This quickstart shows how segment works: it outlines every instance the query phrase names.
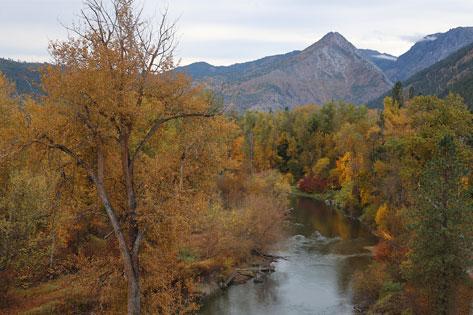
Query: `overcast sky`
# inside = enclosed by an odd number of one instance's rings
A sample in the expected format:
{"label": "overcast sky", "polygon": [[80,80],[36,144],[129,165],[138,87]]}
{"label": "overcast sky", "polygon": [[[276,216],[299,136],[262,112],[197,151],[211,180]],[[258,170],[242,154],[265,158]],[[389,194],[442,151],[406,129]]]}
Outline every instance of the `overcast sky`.
{"label": "overcast sky", "polygon": [[[338,31],[359,48],[370,48],[398,56],[410,48],[415,41],[428,34],[443,32],[458,26],[473,26],[473,0],[290,0],[138,0],[145,4],[145,16],[157,16],[162,8],[167,6],[173,18],[178,18],[179,47],[176,53],[182,64],[198,61],[205,61],[217,65],[224,65],[256,59],[265,56],[303,49],[316,41],[329,31]],[[0,0],[0,57],[31,61],[49,61],[47,46],[49,40],[65,38],[67,33],[60,23],[69,25],[74,21],[82,6],[82,0]]]}

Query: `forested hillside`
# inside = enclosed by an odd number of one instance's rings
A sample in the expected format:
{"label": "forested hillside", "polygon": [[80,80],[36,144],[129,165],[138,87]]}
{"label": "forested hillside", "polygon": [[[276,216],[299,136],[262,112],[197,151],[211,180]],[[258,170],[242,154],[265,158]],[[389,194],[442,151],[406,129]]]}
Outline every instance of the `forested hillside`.
{"label": "forested hillside", "polygon": [[415,74],[446,58],[460,49],[473,43],[473,27],[456,27],[444,33],[438,33],[425,36],[415,43],[408,51],[397,58],[391,69],[384,70],[388,76],[393,82],[406,80]]}
{"label": "forested hillside", "polygon": [[415,75],[406,81],[404,83],[406,90],[413,89],[413,93],[416,95],[420,94],[425,95],[437,95],[443,98],[451,92],[456,93],[462,96],[467,104],[473,109],[473,45],[469,45],[455,53],[438,63]]}
{"label": "forested hillside", "polygon": [[[420,72],[403,82],[399,82],[397,85],[401,84],[402,89],[400,92],[403,99],[411,98],[417,95],[435,95],[440,97],[444,97],[451,93],[456,93],[462,97],[469,108],[473,110],[473,64],[472,60],[473,54],[473,45],[469,45],[461,49],[445,59]],[[391,90],[369,103],[370,106],[380,108],[383,104],[384,97],[393,95]]]}
{"label": "forested hillside", "polygon": [[39,70],[43,64],[37,63],[31,63],[21,62],[5,59],[0,58],[0,72],[4,74],[8,79],[15,83],[16,91],[20,94],[25,94],[36,95],[41,94],[40,83],[40,75]]}

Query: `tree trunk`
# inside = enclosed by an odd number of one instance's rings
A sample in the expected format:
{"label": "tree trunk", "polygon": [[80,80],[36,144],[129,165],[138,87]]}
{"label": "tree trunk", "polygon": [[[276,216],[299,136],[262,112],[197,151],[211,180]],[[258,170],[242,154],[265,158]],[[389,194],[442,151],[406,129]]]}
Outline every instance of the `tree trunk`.
{"label": "tree trunk", "polygon": [[124,266],[125,274],[128,284],[128,315],[136,315],[140,314],[140,287],[139,282],[140,282],[138,270],[139,270],[139,262],[136,256],[132,257],[126,243],[124,235],[119,225],[115,212],[108,199],[104,186],[98,181],[96,185],[99,196],[105,208],[113,227],[115,235],[118,241],[120,253],[121,254]]}
{"label": "tree trunk", "polygon": [[249,152],[250,170],[250,174],[253,175],[254,171],[253,172],[253,167],[254,149],[254,141],[253,132],[251,131],[250,130],[248,139],[249,143]]}
{"label": "tree trunk", "polygon": [[100,143],[97,147],[97,176],[91,175],[97,189],[98,194],[100,198],[112,225],[115,235],[117,239],[124,266],[125,275],[128,283],[128,315],[140,315],[140,285],[139,268],[138,251],[141,239],[141,235],[139,233],[134,240],[131,252],[127,245],[124,234],[121,228],[115,211],[109,200],[104,183],[104,158]]}
{"label": "tree trunk", "polygon": [[49,262],[49,267],[53,269],[54,263],[54,257],[56,242],[56,212],[60,205],[61,193],[58,187],[57,188],[57,193],[56,191],[55,201],[53,205],[52,213],[51,218],[52,216],[52,221],[51,234],[52,232],[51,241],[50,255]]}
{"label": "tree trunk", "polygon": [[179,179],[179,190],[181,191],[183,190],[184,172],[184,163],[186,155],[185,152],[185,148],[184,151],[181,156],[180,161]]}
{"label": "tree trunk", "polygon": [[127,309],[128,315],[139,315],[141,311],[140,306],[141,306],[140,299],[140,291],[139,278],[133,277],[132,279],[128,279],[128,298],[127,305],[128,305]]}
{"label": "tree trunk", "polygon": [[134,181],[133,176],[134,170],[133,163],[130,159],[129,146],[129,131],[128,127],[123,127],[120,137],[121,155],[122,169],[126,190],[129,221],[129,239],[132,244],[137,237],[139,232],[136,218],[137,214],[136,212],[137,204],[135,192],[134,187]]}

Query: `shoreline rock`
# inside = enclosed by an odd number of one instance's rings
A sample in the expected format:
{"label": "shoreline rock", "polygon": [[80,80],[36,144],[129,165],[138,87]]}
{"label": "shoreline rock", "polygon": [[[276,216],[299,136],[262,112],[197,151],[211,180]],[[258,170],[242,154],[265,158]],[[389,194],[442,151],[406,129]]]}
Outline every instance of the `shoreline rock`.
{"label": "shoreline rock", "polygon": [[234,268],[233,272],[224,280],[218,281],[212,280],[199,283],[197,291],[201,301],[203,301],[221,293],[225,290],[234,285],[239,285],[244,284],[253,279],[254,283],[260,283],[264,282],[267,276],[276,271],[275,267],[273,263],[281,259],[287,259],[283,257],[266,254],[263,254],[259,252],[254,252],[252,253],[255,258],[247,267],[242,267]]}

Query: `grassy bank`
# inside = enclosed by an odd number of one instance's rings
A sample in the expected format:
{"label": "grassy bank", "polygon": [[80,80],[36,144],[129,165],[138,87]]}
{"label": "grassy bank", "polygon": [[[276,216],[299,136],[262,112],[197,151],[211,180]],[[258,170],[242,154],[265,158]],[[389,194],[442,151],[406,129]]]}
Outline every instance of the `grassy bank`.
{"label": "grassy bank", "polygon": [[88,313],[93,307],[94,299],[85,289],[75,286],[74,283],[78,281],[77,277],[70,275],[65,275],[63,277],[38,284],[29,288],[16,288],[9,291],[10,306],[0,310],[0,314],[10,314],[39,315],[55,314],[71,312],[79,314]]}

